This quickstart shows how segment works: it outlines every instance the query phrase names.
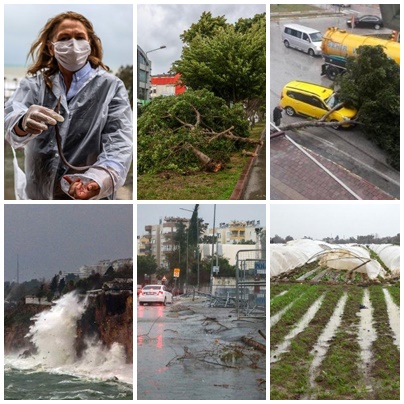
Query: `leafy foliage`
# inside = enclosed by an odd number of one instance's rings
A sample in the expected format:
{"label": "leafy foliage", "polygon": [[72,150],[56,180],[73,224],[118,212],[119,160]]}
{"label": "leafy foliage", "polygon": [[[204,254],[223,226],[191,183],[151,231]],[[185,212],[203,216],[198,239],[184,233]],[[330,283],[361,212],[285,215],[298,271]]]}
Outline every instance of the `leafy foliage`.
{"label": "leafy foliage", "polygon": [[[223,100],[207,90],[187,91],[181,95],[168,97],[158,97],[145,107],[142,114],[138,119],[138,173],[155,173],[165,170],[172,170],[184,173],[200,169],[200,165],[196,156],[187,149],[185,145],[190,144],[213,159],[217,159],[224,162],[228,161],[231,153],[241,147],[237,144],[225,138],[218,138],[213,141],[208,141],[212,132],[221,132],[233,126],[233,134],[242,137],[248,137],[248,125],[243,108],[239,103],[229,108]],[[200,114],[200,121],[198,124],[198,114]]]}
{"label": "leafy foliage", "polygon": [[348,58],[346,73],[337,79],[337,83],[340,87],[339,91],[342,99],[346,102],[351,104],[358,109],[358,121],[362,123],[363,130],[369,137],[373,141],[389,154],[391,166],[399,170],[400,154],[400,66],[393,60],[388,58],[381,46],[362,46],[358,48],[357,57]]}
{"label": "leafy foliage", "polygon": [[116,74],[116,76],[122,80],[128,92],[128,95],[130,103],[133,109],[133,65],[127,65],[125,66],[121,66]]}
{"label": "leafy foliage", "polygon": [[156,272],[157,268],[157,265],[156,260],[154,256],[144,256],[138,255],[137,258],[137,279],[138,283],[142,283],[144,280],[144,275],[150,275]]}
{"label": "leafy foliage", "polygon": [[172,70],[181,74],[181,81],[189,88],[196,89],[207,89],[225,100],[228,104],[260,98],[265,103],[266,63],[266,22],[265,13],[256,16],[252,19],[240,19],[235,25],[226,24],[223,17],[212,18],[210,13],[203,13],[198,23],[192,25],[190,29],[182,34],[181,38],[186,44],[183,49],[181,59],[176,61],[173,65]]}
{"label": "leafy foliage", "polygon": [[212,17],[211,12],[203,12],[198,23],[192,24],[190,28],[180,35],[180,39],[186,44],[190,44],[196,36],[210,37],[215,36],[220,28],[225,28],[227,25],[226,20],[224,16]]}

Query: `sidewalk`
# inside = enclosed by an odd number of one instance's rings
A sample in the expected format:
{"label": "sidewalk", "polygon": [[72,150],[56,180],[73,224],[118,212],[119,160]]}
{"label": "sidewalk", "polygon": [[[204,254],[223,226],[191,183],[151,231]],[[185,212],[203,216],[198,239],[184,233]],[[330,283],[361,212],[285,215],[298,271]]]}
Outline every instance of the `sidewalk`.
{"label": "sidewalk", "polygon": [[207,298],[195,295],[195,300],[190,296],[182,296],[176,297],[170,310],[169,316],[178,318],[187,321],[200,321],[204,324],[205,332],[209,334],[215,334],[220,333],[220,338],[228,342],[240,341],[242,337],[249,337],[265,345],[265,341],[258,332],[259,329],[265,333],[266,327],[266,319],[249,318],[247,322],[245,319],[237,320],[237,313],[235,308],[211,307],[207,304]]}
{"label": "sidewalk", "polygon": [[[270,193],[271,200],[353,200],[357,199],[370,200],[392,200],[396,199],[387,194],[377,187],[339,165],[307,149],[308,156],[283,136],[271,139],[270,150],[270,182],[271,186]],[[336,176],[352,193],[334,179],[329,173]],[[326,169],[323,169],[307,156],[312,157]]]}
{"label": "sidewalk", "polygon": [[230,200],[266,200],[266,127],[260,136],[264,143],[262,146],[257,146],[255,150],[257,157],[250,157],[242,173],[230,198]]}

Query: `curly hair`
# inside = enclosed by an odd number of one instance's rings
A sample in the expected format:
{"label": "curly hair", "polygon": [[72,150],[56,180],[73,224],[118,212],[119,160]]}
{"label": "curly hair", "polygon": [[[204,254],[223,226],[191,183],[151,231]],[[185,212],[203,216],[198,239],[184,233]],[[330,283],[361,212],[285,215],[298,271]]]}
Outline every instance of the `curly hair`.
{"label": "curly hair", "polygon": [[81,14],[71,11],[58,14],[54,17],[49,19],[46,24],[41,30],[37,39],[32,45],[28,53],[27,58],[31,57],[34,63],[28,68],[28,73],[34,75],[39,71],[42,71],[46,85],[50,88],[52,88],[52,82],[49,78],[59,70],[58,64],[55,58],[49,53],[48,45],[55,33],[60,23],[66,19],[76,20],[82,23],[86,29],[89,39],[90,39],[91,51],[90,55],[88,59],[92,67],[95,68],[99,66],[108,71],[111,69],[102,62],[103,53],[101,41],[99,37],[95,33],[92,23]]}

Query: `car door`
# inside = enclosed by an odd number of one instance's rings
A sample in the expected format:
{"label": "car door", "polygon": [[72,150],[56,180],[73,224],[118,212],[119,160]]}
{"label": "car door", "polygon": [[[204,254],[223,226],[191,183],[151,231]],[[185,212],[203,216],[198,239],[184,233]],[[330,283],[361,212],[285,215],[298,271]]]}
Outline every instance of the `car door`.
{"label": "car door", "polygon": [[314,95],[311,95],[307,97],[307,116],[309,116],[315,119],[320,119],[324,114],[328,112],[327,108],[321,99]]}
{"label": "car door", "polygon": [[371,17],[363,17],[361,20],[361,27],[364,28],[373,28],[373,27],[375,23],[375,19]]}

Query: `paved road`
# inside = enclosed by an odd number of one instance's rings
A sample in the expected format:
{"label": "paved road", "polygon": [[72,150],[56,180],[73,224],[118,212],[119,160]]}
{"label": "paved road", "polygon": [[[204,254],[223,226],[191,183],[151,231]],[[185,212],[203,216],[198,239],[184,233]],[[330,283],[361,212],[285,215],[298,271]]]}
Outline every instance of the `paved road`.
{"label": "paved road", "polygon": [[[388,166],[386,154],[366,138],[366,136],[357,129],[339,131],[329,128],[306,128],[306,129],[290,135],[297,143],[314,152],[345,168],[353,174],[359,176],[392,197],[399,198],[400,194],[400,179],[399,172]],[[285,48],[281,40],[281,31],[284,23],[295,22],[318,29],[323,32],[328,26],[337,26],[346,28],[346,15],[332,16],[300,19],[296,16],[292,19],[283,19],[276,21],[271,21],[270,30],[270,67],[271,71],[270,78],[270,90],[271,110],[277,105],[282,88],[287,82],[297,79],[321,84],[329,87],[333,83],[320,75],[321,70],[322,58],[318,57],[313,58],[301,52],[291,49]],[[287,117],[284,113],[283,124],[303,120],[299,117]],[[367,30],[356,30],[363,34],[372,32]],[[370,12],[362,7],[361,12]],[[373,9],[373,14],[377,13]]]}
{"label": "paved road", "polygon": [[[138,371],[137,400],[186,400],[265,399],[265,383],[261,382],[266,379],[265,364],[265,355],[259,354],[258,368],[252,368],[246,365],[242,358],[230,363],[226,366],[212,365],[224,351],[225,347],[231,346],[242,335],[250,335],[255,326],[246,322],[236,322],[236,315],[232,309],[208,308],[201,299],[194,302],[189,298],[177,298],[172,307],[152,306],[138,306],[137,311],[137,365]],[[257,328],[265,330],[265,322],[254,322]],[[250,349],[242,348],[243,352],[250,354]]]}

